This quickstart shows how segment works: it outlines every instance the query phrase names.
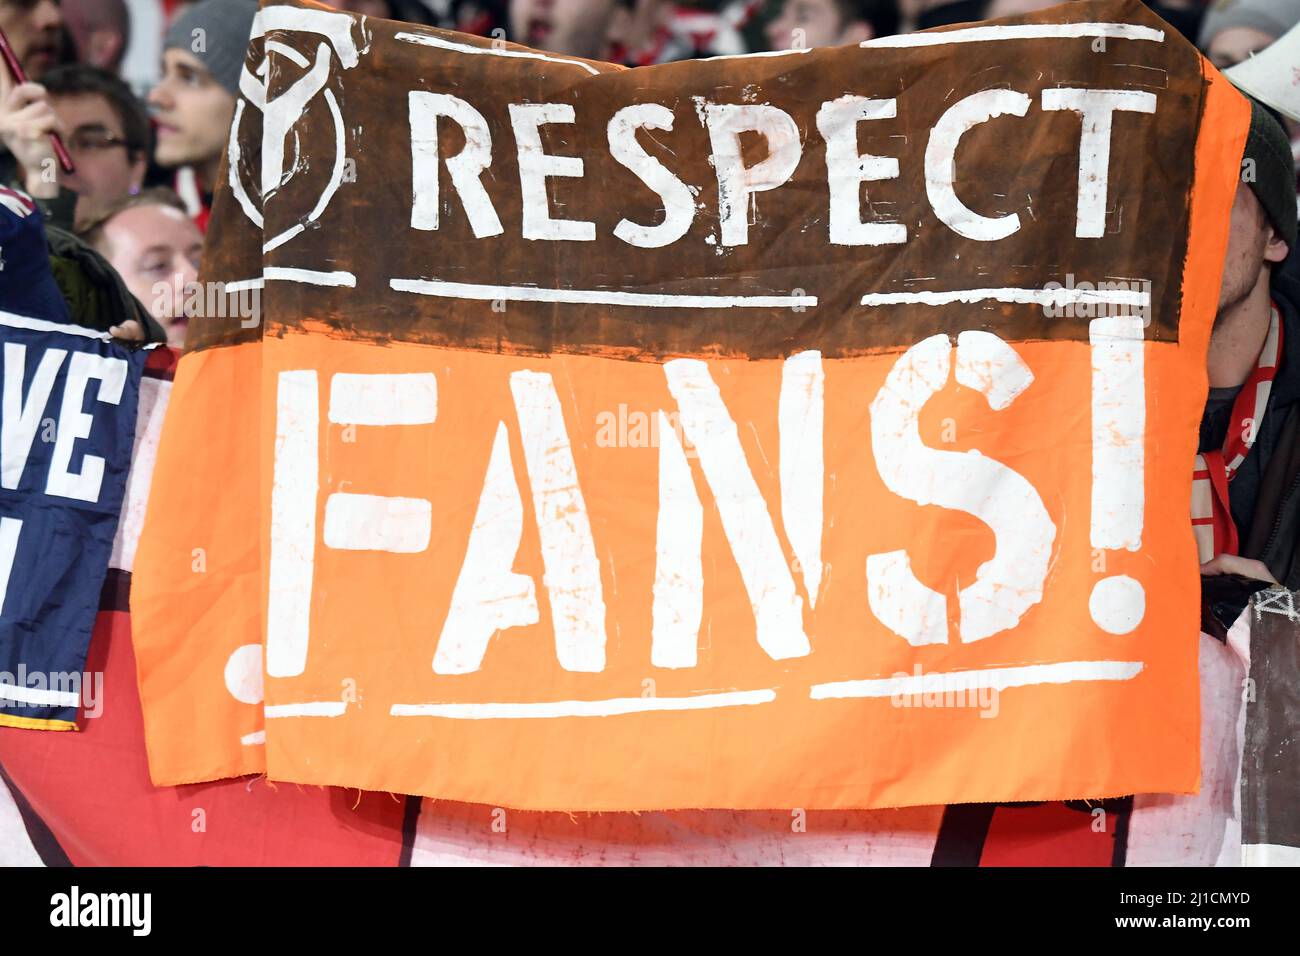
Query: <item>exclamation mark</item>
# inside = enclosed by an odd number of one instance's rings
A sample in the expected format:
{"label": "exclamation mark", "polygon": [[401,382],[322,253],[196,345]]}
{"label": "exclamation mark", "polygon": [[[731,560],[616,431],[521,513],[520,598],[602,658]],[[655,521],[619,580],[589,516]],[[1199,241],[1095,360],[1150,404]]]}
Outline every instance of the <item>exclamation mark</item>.
{"label": "exclamation mark", "polygon": [[[1090,540],[1093,551],[1123,549],[1134,553],[1141,548],[1145,502],[1144,441],[1146,411],[1144,364],[1144,319],[1139,315],[1120,315],[1093,319],[1089,326],[1091,357],[1092,483]],[[1097,580],[1090,594],[1089,609],[1093,621],[1103,630],[1112,634],[1127,634],[1136,628],[1145,614],[1145,595],[1142,583],[1127,575],[1110,575]]]}

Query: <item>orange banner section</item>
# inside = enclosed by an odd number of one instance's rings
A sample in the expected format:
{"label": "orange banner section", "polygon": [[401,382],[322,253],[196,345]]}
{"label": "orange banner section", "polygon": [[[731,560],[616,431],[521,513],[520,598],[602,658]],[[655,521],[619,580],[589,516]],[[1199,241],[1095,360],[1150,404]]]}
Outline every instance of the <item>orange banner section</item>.
{"label": "orange banner section", "polygon": [[[268,612],[253,582],[220,595],[220,621],[249,621],[268,613],[267,769],[273,779],[340,784],[529,808],[842,807],[1191,790],[1196,785],[1196,606],[1184,598],[1196,575],[1183,494],[1199,400],[1179,383],[1196,374],[1198,356],[1169,344],[1140,346],[1148,393],[1169,397],[1146,405],[1147,432],[1182,440],[1145,469],[1146,516],[1137,552],[1091,547],[1090,345],[1020,342],[1014,349],[1034,380],[999,412],[976,390],[949,379],[925,402],[915,426],[938,471],[983,451],[972,477],[1007,484],[1006,468],[1023,476],[1029,494],[992,526],[965,512],[911,502],[886,488],[871,413],[900,355],[841,361],[626,363],[594,358],[526,359],[294,335],[265,342],[261,486],[271,489],[263,536],[272,595]],[[960,599],[1000,551],[1017,553],[1040,506],[1052,530],[1042,594],[1010,628],[977,640]],[[205,634],[215,611],[197,599],[171,605],[209,663],[160,704],[176,725],[189,715],[228,712],[240,629],[223,625]],[[912,644],[880,619],[913,633],[919,606],[871,594],[871,561],[903,551],[918,582],[947,602],[932,644]],[[366,376],[408,376],[401,388],[427,383],[431,422],[362,424],[365,387],[398,380]],[[1135,580],[1144,596],[1137,625],[1118,635],[1089,620],[1090,602],[1103,578]],[[677,396],[706,396],[734,429],[721,441],[678,405]],[[823,473],[806,458],[817,412],[823,413]],[[201,356],[239,369],[257,358],[244,347]],[[723,448],[733,440],[744,468],[726,472]],[[316,494],[276,500],[288,479]],[[589,558],[597,574],[589,580],[571,570]],[[821,391],[802,420],[789,410]],[[907,478],[918,490],[930,480],[925,467]],[[782,618],[785,586],[798,615]],[[191,753],[222,741],[191,738]],[[170,580],[205,580],[186,568]],[[964,359],[951,342],[935,353]],[[820,517],[814,498],[825,474]],[[760,499],[741,500],[748,482]]]}
{"label": "orange banner section", "polygon": [[[183,356],[177,370],[156,461],[147,514],[133,573],[131,604],[138,676],[151,774],[158,785],[177,785],[265,771],[264,753],[258,736],[263,728],[260,693],[262,624],[258,448],[261,353],[255,344]],[[254,647],[252,668],[240,666],[249,661],[248,645]]]}

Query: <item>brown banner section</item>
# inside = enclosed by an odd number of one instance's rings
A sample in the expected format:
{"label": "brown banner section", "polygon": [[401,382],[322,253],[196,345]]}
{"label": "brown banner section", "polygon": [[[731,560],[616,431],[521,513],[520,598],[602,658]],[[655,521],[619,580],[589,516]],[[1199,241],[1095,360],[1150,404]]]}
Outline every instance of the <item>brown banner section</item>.
{"label": "brown banner section", "polygon": [[[270,117],[246,101],[236,124],[236,173],[222,199],[250,233],[236,242],[229,225],[213,233],[207,275],[223,282],[265,278],[272,313],[335,329],[341,336],[528,353],[575,352],[655,359],[685,355],[775,357],[813,348],[832,358],[909,345],[935,332],[984,327],[1010,339],[1087,339],[1088,322],[1106,310],[1148,308],[1150,340],[1176,341],[1193,163],[1186,132],[1203,109],[1204,79],[1197,53],[1138,2],[1064,8],[1010,21],[884,40],[880,45],[709,60],[626,70],[404,24],[339,17],[329,29],[284,15],[269,17],[251,55],[260,59],[271,37],[269,101],[279,105]],[[194,324],[197,347],[259,337],[253,325],[219,317]],[[294,100],[305,104],[295,123],[285,121]]]}

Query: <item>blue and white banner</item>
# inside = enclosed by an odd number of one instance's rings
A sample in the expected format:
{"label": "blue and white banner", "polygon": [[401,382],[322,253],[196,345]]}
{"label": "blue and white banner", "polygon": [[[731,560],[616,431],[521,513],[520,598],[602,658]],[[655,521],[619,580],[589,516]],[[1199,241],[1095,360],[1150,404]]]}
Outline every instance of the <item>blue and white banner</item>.
{"label": "blue and white banner", "polygon": [[141,378],[148,350],[126,348],[103,333],[77,326],[0,311],[0,560],[0,725],[45,729],[75,729],[87,651],[123,503],[134,444]]}

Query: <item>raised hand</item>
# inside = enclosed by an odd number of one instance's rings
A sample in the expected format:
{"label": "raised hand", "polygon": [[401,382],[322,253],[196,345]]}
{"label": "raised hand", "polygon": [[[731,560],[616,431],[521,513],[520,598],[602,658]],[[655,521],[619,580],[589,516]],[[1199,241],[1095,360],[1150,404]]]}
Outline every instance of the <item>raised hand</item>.
{"label": "raised hand", "polygon": [[0,141],[14,156],[22,170],[23,177],[19,183],[33,198],[50,199],[58,195],[58,163],[50,134],[60,131],[60,124],[44,87],[32,82],[16,85],[5,75],[0,78]]}

